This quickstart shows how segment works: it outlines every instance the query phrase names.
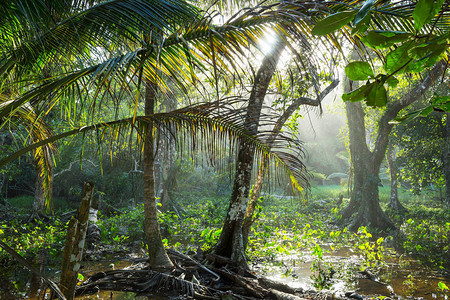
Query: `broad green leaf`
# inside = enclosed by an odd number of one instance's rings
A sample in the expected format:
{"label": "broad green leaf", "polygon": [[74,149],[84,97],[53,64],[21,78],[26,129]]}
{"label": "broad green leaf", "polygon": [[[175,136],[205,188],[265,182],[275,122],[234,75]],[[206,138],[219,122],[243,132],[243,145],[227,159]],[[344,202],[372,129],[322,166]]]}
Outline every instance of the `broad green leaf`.
{"label": "broad green leaf", "polygon": [[356,15],[354,20],[354,24],[356,25],[360,23],[367,15],[369,15],[370,10],[374,2],[374,0],[366,0],[363,4],[361,8]]}
{"label": "broad green leaf", "polygon": [[312,34],[321,36],[329,34],[339,29],[351,21],[357,13],[359,11],[353,10],[351,11],[345,11],[336,13],[329,16],[323,19],[316,23],[316,24],[312,30]]}
{"label": "broad green leaf", "polygon": [[360,61],[355,61],[357,62],[352,62],[348,64],[345,68],[345,72],[349,79],[354,81],[359,80],[366,80],[369,78],[375,77],[372,69],[369,63],[368,62]]}
{"label": "broad green leaf", "polygon": [[422,116],[426,117],[427,116],[432,112],[433,112],[434,108],[431,106],[430,106],[426,108],[421,111],[421,116]]}
{"label": "broad green leaf", "polygon": [[409,55],[417,60],[408,67],[408,71],[413,72],[419,72],[425,68],[433,66],[435,63],[441,59],[448,47],[446,44],[431,44],[427,45],[423,45],[413,48],[409,50]]}
{"label": "broad green leaf", "polygon": [[409,50],[409,55],[414,58],[417,59],[422,59],[428,56],[440,56],[443,52],[447,50],[448,46],[445,44],[423,44],[418,46],[417,46]]}
{"label": "broad green leaf", "polygon": [[367,30],[369,27],[371,20],[371,14],[367,14],[361,21],[356,24],[352,30],[351,34],[354,35],[358,33],[367,31]]}
{"label": "broad green leaf", "polygon": [[432,104],[438,104],[445,103],[450,101],[450,96],[441,96],[437,95],[431,100]]}
{"label": "broad green leaf", "polygon": [[370,89],[368,90],[366,102],[368,106],[378,107],[382,107],[386,105],[387,103],[387,92],[382,82],[375,81]]}
{"label": "broad green leaf", "polygon": [[367,35],[361,38],[361,41],[368,46],[375,49],[379,49],[388,48],[397,43],[403,42],[410,38],[412,34],[407,32],[389,31],[370,31]]}
{"label": "broad green leaf", "polygon": [[434,0],[418,0],[415,8],[413,12],[414,25],[415,29],[419,31],[423,26],[424,24],[429,22],[432,19],[434,10]]}
{"label": "broad green leaf", "polygon": [[372,87],[374,83],[368,83],[364,85],[355,90],[350,93],[344,94],[342,96],[343,101],[357,102],[366,99],[368,93]]}
{"label": "broad green leaf", "polygon": [[385,81],[388,85],[388,86],[393,88],[397,86],[399,82],[399,80],[392,76],[390,77],[386,80]]}
{"label": "broad green leaf", "polygon": [[418,32],[425,24],[430,22],[435,15],[438,14],[445,0],[418,0],[415,8],[413,13],[414,23],[414,27]]}
{"label": "broad green leaf", "polygon": [[439,289],[443,291],[444,290],[449,290],[448,286],[443,282],[439,282],[438,285]]}
{"label": "broad green leaf", "polygon": [[384,69],[388,72],[390,73],[395,72],[401,73],[406,71],[405,65],[409,63],[408,62],[412,61],[408,54],[408,50],[413,46],[413,42],[412,41],[404,44],[393,51],[390,52],[386,57],[386,61],[384,65]]}

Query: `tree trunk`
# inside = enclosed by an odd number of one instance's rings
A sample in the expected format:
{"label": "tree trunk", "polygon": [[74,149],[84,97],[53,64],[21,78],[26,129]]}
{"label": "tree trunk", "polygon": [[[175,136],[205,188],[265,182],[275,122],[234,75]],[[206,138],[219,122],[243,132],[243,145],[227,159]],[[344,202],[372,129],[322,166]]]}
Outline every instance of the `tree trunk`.
{"label": "tree trunk", "polygon": [[446,188],[446,204],[448,209],[450,206],[450,113],[446,111],[446,123],[444,133],[444,148],[442,152],[442,163],[445,182]]}
{"label": "tree trunk", "polygon": [[[270,147],[274,141],[281,131],[281,130],[285,123],[296,110],[302,105],[319,106],[322,100],[338,85],[339,81],[334,79],[331,84],[318,95],[317,99],[312,99],[304,97],[294,99],[292,103],[279,118],[276,123],[267,142]],[[264,156],[260,164],[256,180],[249,198],[249,200],[243,222],[243,229],[242,227],[244,246],[244,250],[246,249],[248,241],[249,232],[254,221],[253,216],[261,190],[267,165],[267,158]]]}
{"label": "tree trunk", "polygon": [[[391,102],[389,102],[378,123],[378,133],[373,151],[369,150],[366,143],[366,133],[364,123],[364,113],[360,102],[354,103],[350,102],[346,102],[346,108],[349,130],[350,150],[353,168],[354,180],[354,186],[349,205],[346,207],[342,213],[341,223],[349,223],[351,230],[356,230],[361,226],[369,226],[384,231],[396,228],[393,224],[383,212],[379,204],[378,184],[379,180],[378,176],[381,164],[385,156],[388,143],[388,138],[393,126],[390,122],[404,108],[421,98],[426,91],[442,73],[444,69],[445,63],[441,62],[436,64],[426,77],[413,87],[399,99]],[[349,92],[353,90],[351,87],[352,82],[346,78],[346,83],[344,87],[344,92]],[[356,217],[352,217],[356,212]]]}
{"label": "tree trunk", "polygon": [[[39,219],[44,216],[43,210],[44,211],[46,199],[51,199],[53,190],[52,188],[53,174],[51,165],[49,166],[48,175],[41,174],[42,171],[38,164],[37,159],[33,163],[35,170],[36,178],[35,183],[34,198],[32,206],[32,212],[28,220]],[[49,176],[47,185],[45,190],[44,180],[47,180],[42,176]],[[51,202],[49,202],[47,209],[50,209]],[[51,164],[51,159],[48,159],[48,163]],[[41,151],[48,151],[46,148]]]}
{"label": "tree trunk", "polygon": [[[144,147],[144,156],[143,160],[144,168],[143,183],[144,181],[144,230],[148,251],[150,265],[153,270],[158,270],[162,271],[172,269],[173,265],[168,256],[164,248],[161,236],[157,213],[154,170],[154,161],[155,157],[154,152],[154,141],[155,137],[153,133],[154,128],[152,124],[149,123],[145,134]],[[145,101],[145,115],[149,116],[153,114],[157,90],[157,84],[150,82],[146,82]]]}
{"label": "tree trunk", "polygon": [[[236,168],[231,198],[229,207],[219,240],[215,248],[215,254],[222,256],[231,258],[237,265],[243,268],[248,268],[244,252],[244,247],[242,231],[242,224],[247,206],[253,162],[254,154],[255,149],[244,141],[246,140],[240,140],[236,164]],[[286,45],[278,37],[272,50],[264,59],[256,75],[252,91],[250,95],[244,127],[248,129],[248,133],[253,135],[257,134],[262,105],[271,79],[275,71],[278,60]]]}
{"label": "tree trunk", "polygon": [[386,156],[390,172],[390,184],[391,188],[390,193],[390,201],[388,205],[390,208],[396,211],[404,211],[406,210],[403,205],[399,202],[398,197],[398,185],[397,170],[395,160],[394,146],[390,143],[387,150],[387,154]]}
{"label": "tree trunk", "polygon": [[34,198],[32,206],[32,210],[31,214],[29,218],[31,220],[35,219],[39,219],[43,216],[43,212],[45,204],[45,194],[43,180],[44,180],[40,173],[41,173],[41,169],[37,166],[37,162],[34,162],[36,178],[35,183]]}
{"label": "tree trunk", "polygon": [[94,189],[93,183],[89,182],[84,184],[82,200],[80,206],[77,218],[72,217],[69,223],[67,236],[64,249],[60,283],[61,290],[67,299],[73,299],[77,280],[78,272],[80,268],[80,263],[82,258],[88,225],[88,221],[91,201]]}
{"label": "tree trunk", "polygon": [[254,221],[253,215],[257,205],[261,190],[265,174],[265,170],[267,166],[267,158],[263,156],[259,169],[256,180],[249,198],[249,201],[247,207],[246,212],[244,216],[242,228],[244,248],[246,250],[248,243],[248,237],[252,226]]}
{"label": "tree trunk", "polygon": [[[346,102],[346,111],[349,130],[350,151],[353,169],[353,188],[349,205],[343,210],[341,221],[350,225],[350,229],[355,231],[361,226],[370,226],[384,231],[395,228],[395,227],[381,209],[379,202],[378,186],[379,180],[379,171],[381,163],[376,164],[374,160],[375,156],[369,149],[366,143],[366,134],[364,118],[364,114],[361,102],[351,103],[353,102]],[[344,88],[345,93],[351,91],[351,83],[347,78]],[[356,213],[356,216],[352,216]]]}

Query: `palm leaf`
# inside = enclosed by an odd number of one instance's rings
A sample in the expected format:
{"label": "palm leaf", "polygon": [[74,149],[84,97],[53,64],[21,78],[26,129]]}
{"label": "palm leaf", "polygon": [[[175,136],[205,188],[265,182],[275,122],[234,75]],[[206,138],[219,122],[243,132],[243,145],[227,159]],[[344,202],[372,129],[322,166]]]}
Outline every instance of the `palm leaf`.
{"label": "palm leaf", "polygon": [[[214,25],[210,19],[205,18],[186,24],[178,29],[166,38],[160,40],[160,44],[150,45],[112,58],[98,64],[77,70],[67,70],[35,87],[25,93],[7,106],[0,113],[0,117],[5,117],[25,102],[32,101],[53,101],[63,94],[64,89],[68,89],[74,85],[89,86],[89,82],[101,85],[113,75],[120,74],[119,78],[124,82],[135,74],[142,65],[142,58],[146,58],[144,63],[145,69],[144,76],[149,80],[158,83],[163,90],[168,90],[161,76],[168,76],[175,79],[181,87],[199,80],[192,69],[197,68],[205,70],[208,65],[214,65],[215,69],[220,68],[223,73],[230,73],[230,67],[235,66],[244,49],[257,44],[258,40],[265,34],[266,30],[270,28],[280,35],[289,34],[292,39],[296,39],[303,34],[307,34],[312,24],[308,16],[313,5],[307,2],[297,4],[288,2],[269,6],[260,6],[251,10],[244,10],[220,26]],[[21,55],[9,55],[11,59],[4,59],[0,65],[0,69],[4,73],[14,67],[11,58]],[[33,49],[32,45],[26,45],[25,49]],[[11,88],[3,83],[4,89]],[[36,78],[30,78],[32,83]],[[83,84],[79,83],[84,80]]]}
{"label": "palm leaf", "polygon": [[[285,135],[280,135],[276,138],[271,137],[271,130],[261,131],[256,136],[250,135],[243,126],[245,108],[237,109],[237,107],[242,107],[242,100],[237,99],[226,101],[213,102],[192,106],[166,113],[159,113],[149,116],[140,116],[85,126],[74,129],[42,139],[17,151],[0,161],[0,167],[33,150],[67,137],[78,134],[94,137],[100,145],[106,137],[110,137],[118,142],[122,139],[128,141],[129,132],[135,130],[138,134],[137,143],[141,143],[146,131],[150,124],[159,131],[152,131],[152,137],[157,141],[156,134],[164,134],[168,132],[173,136],[178,138],[178,146],[187,147],[190,152],[202,151],[210,157],[209,161],[214,164],[216,160],[227,148],[235,152],[237,142],[243,140],[251,147],[255,148],[259,160],[264,156],[275,163],[274,172],[277,176],[282,176],[287,172],[293,185],[297,187],[308,187],[306,169],[301,160],[301,149],[296,141]],[[263,115],[263,125],[268,128],[276,122]]]}

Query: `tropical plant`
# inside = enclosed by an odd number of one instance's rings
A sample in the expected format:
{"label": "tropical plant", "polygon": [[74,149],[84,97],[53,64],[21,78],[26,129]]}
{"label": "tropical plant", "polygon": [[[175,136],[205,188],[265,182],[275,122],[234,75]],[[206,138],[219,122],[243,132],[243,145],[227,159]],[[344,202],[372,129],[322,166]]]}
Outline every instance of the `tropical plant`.
{"label": "tropical plant", "polygon": [[[361,226],[369,226],[384,230],[395,228],[379,206],[378,197],[379,170],[387,148],[388,136],[393,126],[392,122],[401,110],[420,98],[445,71],[448,46],[448,29],[449,13],[448,6],[441,1],[436,2],[424,0],[413,3],[377,1],[368,0],[347,6],[341,4],[331,7],[333,13],[316,24],[312,34],[329,36],[339,29],[355,44],[350,63],[345,68],[347,79],[343,99],[346,103],[349,130],[351,158],[353,165],[353,183],[354,187],[350,203],[342,213],[343,218],[339,222],[351,222],[351,229],[356,230]],[[388,101],[388,94],[385,85],[393,90],[400,81],[393,75],[423,71],[428,67],[433,67],[432,71],[414,87],[397,100]],[[361,99],[370,107],[386,107],[378,123],[378,132],[375,144],[371,150],[366,143],[364,116]],[[374,75],[380,63],[386,73]],[[353,81],[366,81],[356,90]],[[373,59],[370,63],[366,61],[375,55],[379,60]],[[365,61],[357,61],[357,56],[364,57]],[[355,213],[355,217],[349,218]]]}
{"label": "tropical plant", "polygon": [[[224,115],[220,102],[215,107],[222,111],[212,116],[211,104],[204,107],[195,107],[164,114],[152,114],[152,104],[146,105],[145,118],[137,115],[141,89],[144,83],[147,89],[145,98],[153,98],[157,87],[165,93],[169,93],[168,82],[173,82],[183,90],[188,84],[199,83],[198,70],[204,72],[211,66],[216,80],[228,71],[238,70],[237,61],[246,48],[256,44],[270,27],[281,35],[289,33],[294,35],[307,19],[302,13],[310,4],[285,2],[241,11],[222,25],[215,25],[212,16],[204,16],[193,6],[183,1],[168,0],[143,1],[120,0],[103,2],[89,1],[38,1],[2,1],[0,8],[2,15],[0,26],[2,34],[0,60],[0,93],[3,99],[0,111],[1,127],[11,122],[14,115],[28,103],[32,103],[39,116],[47,115],[58,102],[68,116],[85,117],[87,125],[45,138],[3,159],[0,166],[28,151],[74,134],[96,132],[97,141],[101,143],[106,134],[123,138],[122,134],[127,127],[137,131],[139,141],[146,135],[146,152],[149,157],[148,178],[151,186],[152,153],[147,151],[153,148],[152,139],[155,135],[153,127],[189,130],[191,136],[197,127],[204,128],[200,133],[208,136],[213,130],[219,136],[216,141],[229,137],[224,133],[234,132],[246,137],[257,145],[258,141],[233,124],[236,114]],[[128,118],[95,124],[91,112],[101,107],[105,94],[112,94],[117,103],[115,109],[119,108],[126,93],[133,96],[134,113]],[[156,209],[147,218],[153,220],[146,227],[157,228]],[[150,192],[149,200],[154,208],[154,192]],[[268,150],[260,144],[258,150]],[[153,247],[152,241],[148,241],[149,248]],[[160,246],[158,252],[164,252]]]}

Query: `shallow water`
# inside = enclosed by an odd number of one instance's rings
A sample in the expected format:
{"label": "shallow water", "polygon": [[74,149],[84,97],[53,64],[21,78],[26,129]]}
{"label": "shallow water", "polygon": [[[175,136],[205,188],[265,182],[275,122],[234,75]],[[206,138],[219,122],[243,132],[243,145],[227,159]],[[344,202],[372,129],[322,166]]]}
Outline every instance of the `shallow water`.
{"label": "shallow water", "polygon": [[[348,248],[341,248],[341,249],[324,254],[324,260],[331,263],[337,269],[342,270],[335,272],[345,276],[333,276],[330,287],[324,290],[344,296],[345,292],[355,291],[361,295],[376,296],[396,297],[403,300],[409,296],[433,300],[438,299],[447,299],[446,296],[437,292],[438,283],[443,282],[450,287],[450,278],[437,273],[411,259],[406,259],[402,258],[400,266],[398,259],[394,259],[389,262],[387,269],[382,273],[387,277],[380,280],[387,283],[386,286],[366,278],[361,275],[354,277],[362,260],[358,254],[353,252]],[[313,273],[311,269],[315,257],[312,256],[308,253],[304,252],[289,256],[279,257],[276,263],[270,266],[264,265],[259,265],[255,266],[255,271],[274,280],[285,283],[295,288],[301,288],[305,290],[314,289],[314,281],[310,278]],[[413,277],[411,287],[404,283],[411,273]]]}

